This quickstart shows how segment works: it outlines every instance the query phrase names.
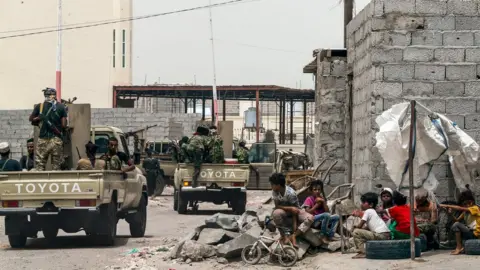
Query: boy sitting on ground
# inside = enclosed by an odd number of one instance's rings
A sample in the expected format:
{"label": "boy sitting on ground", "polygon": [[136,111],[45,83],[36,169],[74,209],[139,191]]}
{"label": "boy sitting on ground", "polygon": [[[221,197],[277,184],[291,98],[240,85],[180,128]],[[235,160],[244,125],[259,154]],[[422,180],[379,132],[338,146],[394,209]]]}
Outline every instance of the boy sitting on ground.
{"label": "boy sitting on ground", "polygon": [[334,230],[339,220],[339,215],[331,215],[329,212],[329,208],[325,199],[322,197],[323,185],[322,181],[316,180],[311,183],[310,189],[312,193],[312,196],[307,197],[302,207],[306,209],[306,211],[314,216],[314,221],[312,227],[317,228],[321,227],[322,241],[326,242],[330,241],[333,236],[335,232]]}
{"label": "boy sitting on ground", "polygon": [[294,232],[290,240],[295,247],[297,247],[296,240],[296,236],[306,232],[310,227],[313,222],[313,216],[300,208],[298,198],[294,190],[290,187],[286,186],[285,176],[281,173],[273,173],[269,180],[272,190],[272,196],[275,206],[275,210],[273,211],[272,218],[280,233],[284,242],[288,241],[284,229],[293,227],[291,225],[295,225],[293,221],[297,219],[300,224],[297,228],[294,226]]}
{"label": "boy sitting on ground", "polygon": [[[406,204],[407,200],[407,197],[397,191],[393,191],[393,199],[395,206],[386,210],[385,210],[392,219],[393,221],[389,227],[392,235],[392,239],[410,239],[410,206]],[[417,224],[416,220],[414,218],[414,233],[415,237],[418,237],[420,233]]]}
{"label": "boy sitting on ground", "polygon": [[458,222],[454,223],[452,227],[452,231],[454,231],[456,236],[456,241],[457,245],[455,250],[450,254],[454,255],[458,255],[464,252],[463,240],[476,239],[480,239],[480,207],[475,204],[475,198],[473,192],[466,186],[467,189],[461,193],[459,201],[462,206],[448,205],[439,205],[444,208],[451,209],[465,212],[457,219],[459,220],[464,217],[467,216],[466,220],[474,220],[474,223],[466,224]]}
{"label": "boy sitting on ground", "polygon": [[[378,203],[378,194],[372,192],[368,192],[361,196],[361,207],[364,212],[361,220],[359,224],[354,227],[353,236],[354,242],[356,247],[358,251],[357,255],[353,257],[354,259],[361,258],[365,258],[365,243],[370,240],[386,240],[390,239],[390,231],[383,220],[380,218],[375,209]],[[366,225],[366,229],[363,229],[364,225]]]}

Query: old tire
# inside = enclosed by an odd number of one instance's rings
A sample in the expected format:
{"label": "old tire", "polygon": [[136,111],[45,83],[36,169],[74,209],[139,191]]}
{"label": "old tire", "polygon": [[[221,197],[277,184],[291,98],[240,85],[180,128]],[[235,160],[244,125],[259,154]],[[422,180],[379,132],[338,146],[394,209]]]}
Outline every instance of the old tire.
{"label": "old tire", "polygon": [[178,207],[178,192],[175,188],[174,190],[174,194],[173,195],[174,199],[173,210],[176,211],[177,211]]}
{"label": "old tire", "polygon": [[253,246],[255,245],[249,245],[245,247],[244,247],[241,252],[241,257],[243,261],[244,262],[250,264],[257,264],[260,260],[262,257],[262,250],[260,246],[259,245]]}
{"label": "old tire", "polygon": [[[406,240],[391,240],[369,241],[366,242],[366,257],[369,259],[390,260],[393,259],[405,259],[410,258],[410,239]],[[415,239],[415,257],[421,257],[421,239]]]}
{"label": "old tire", "polygon": [[160,196],[163,192],[166,185],[166,182],[162,174],[161,173],[157,175],[155,188],[154,195],[155,196]]}
{"label": "old tire", "polygon": [[421,235],[420,233],[419,238],[421,242],[421,252],[423,252],[427,251],[427,239],[426,235],[422,234]]}
{"label": "old tire", "polygon": [[473,239],[465,241],[465,254],[470,255],[480,255],[480,239]]}
{"label": "old tire", "polygon": [[177,191],[177,202],[178,200],[177,210],[178,214],[185,214],[187,213],[188,201],[183,199],[182,200],[181,192],[179,191]]}
{"label": "old tire", "polygon": [[101,234],[97,234],[97,240],[100,245],[108,246],[112,246],[114,244],[116,236],[118,219],[117,218],[117,208],[116,201],[112,199],[109,204],[104,204],[100,206],[100,214],[101,226],[105,226]]}
{"label": "old tire", "polygon": [[131,218],[129,218],[129,225],[130,233],[132,237],[142,237],[145,235],[147,220],[147,203],[146,194],[142,195],[142,196],[136,213],[132,214]]}
{"label": "old tire", "polygon": [[22,248],[26,246],[27,238],[26,236],[22,235],[8,235],[8,237],[9,243],[12,248]]}

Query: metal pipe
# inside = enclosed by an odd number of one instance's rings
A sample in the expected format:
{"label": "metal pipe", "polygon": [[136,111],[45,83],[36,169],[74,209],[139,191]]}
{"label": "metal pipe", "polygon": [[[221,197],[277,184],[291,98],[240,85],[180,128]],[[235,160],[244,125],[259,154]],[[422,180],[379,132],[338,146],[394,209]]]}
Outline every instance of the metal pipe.
{"label": "metal pipe", "polygon": [[303,139],[305,145],[307,142],[307,104],[306,100],[304,100],[303,105]]}
{"label": "metal pipe", "polygon": [[414,141],[416,138],[415,119],[416,121],[416,104],[415,100],[410,101],[411,113],[410,126],[409,149],[409,158],[408,162],[409,166],[408,170],[409,172],[409,193],[410,199],[409,197],[410,203],[410,243],[411,259],[415,261],[415,243],[414,212],[413,208],[414,202],[414,177],[413,170],[414,148],[413,150],[414,145]]}
{"label": "metal pipe", "polygon": [[[216,74],[215,53],[214,45],[213,30],[212,8],[211,7],[209,8],[210,26],[211,41],[212,57],[213,69],[213,73],[212,104],[212,124],[216,126],[217,126],[218,118],[218,114],[217,93]],[[210,0],[209,3],[210,7],[212,5],[212,1]]]}
{"label": "metal pipe", "polygon": [[205,109],[206,105],[205,107],[206,103],[205,105],[206,102],[204,97],[202,97],[202,121],[206,120],[205,119]]}
{"label": "metal pipe", "polygon": [[226,121],[226,98],[224,95],[223,104],[223,121]]}
{"label": "metal pipe", "polygon": [[293,110],[294,112],[293,106],[294,108],[294,103],[292,99],[290,102],[290,144],[293,144],[293,119],[294,115]]}
{"label": "metal pipe", "polygon": [[256,142],[258,143],[260,140],[260,136],[259,138],[260,132],[260,115],[259,94],[259,90],[256,90]]}
{"label": "metal pipe", "polygon": [[62,7],[62,0],[58,0],[57,13],[58,18],[57,19],[57,40],[56,71],[56,80],[57,102],[61,102],[62,91],[61,86],[61,72],[62,64],[61,66],[62,60]]}

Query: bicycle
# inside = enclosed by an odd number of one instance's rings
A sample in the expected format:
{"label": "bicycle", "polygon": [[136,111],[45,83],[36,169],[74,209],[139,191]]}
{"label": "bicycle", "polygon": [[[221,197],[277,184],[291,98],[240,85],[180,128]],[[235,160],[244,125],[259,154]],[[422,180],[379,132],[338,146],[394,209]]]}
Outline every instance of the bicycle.
{"label": "bicycle", "polygon": [[[267,216],[265,223],[265,227],[261,233],[259,238],[254,244],[246,246],[242,251],[241,255],[243,262],[254,265],[258,263],[262,257],[262,246],[266,249],[271,256],[276,256],[280,264],[285,267],[289,267],[294,266],[298,259],[298,255],[296,250],[291,246],[285,246],[278,240],[264,236],[266,230],[270,221]],[[262,240],[275,241],[271,248],[266,245]]]}

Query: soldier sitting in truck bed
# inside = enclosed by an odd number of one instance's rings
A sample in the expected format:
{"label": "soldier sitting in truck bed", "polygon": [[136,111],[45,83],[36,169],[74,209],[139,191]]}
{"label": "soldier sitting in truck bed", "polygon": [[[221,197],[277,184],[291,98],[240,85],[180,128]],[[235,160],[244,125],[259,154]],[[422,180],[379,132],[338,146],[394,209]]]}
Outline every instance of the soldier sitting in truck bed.
{"label": "soldier sitting in truck bed", "polygon": [[[108,152],[99,158],[105,162],[104,170],[120,170],[124,173],[132,171],[136,168],[131,159],[123,152],[118,152],[118,140],[114,137],[109,138]],[[122,162],[128,165],[128,167],[122,168]]]}

